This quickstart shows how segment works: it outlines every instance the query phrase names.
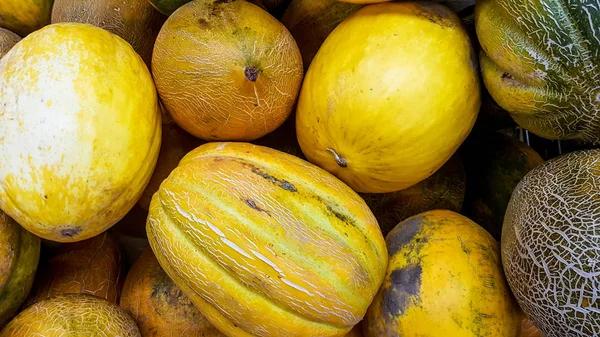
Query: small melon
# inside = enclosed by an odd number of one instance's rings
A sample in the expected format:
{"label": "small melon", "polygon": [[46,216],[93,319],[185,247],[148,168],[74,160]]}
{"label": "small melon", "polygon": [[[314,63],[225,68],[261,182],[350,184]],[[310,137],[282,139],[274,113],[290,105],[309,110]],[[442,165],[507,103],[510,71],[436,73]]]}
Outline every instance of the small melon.
{"label": "small melon", "polygon": [[157,35],[166,18],[153,8],[148,0],[54,0],[51,23],[66,22],[73,22],[88,23],[105,29],[125,39],[143,59],[150,68],[153,47]]}
{"label": "small melon", "polygon": [[115,304],[101,298],[87,294],[65,294],[43,300],[27,308],[18,314],[0,333],[0,337],[30,337],[34,336],[55,337],[109,336],[114,337],[143,337],[134,321],[125,311]]}
{"label": "small melon", "polygon": [[0,26],[9,30],[23,37],[49,24],[50,22],[52,8],[54,0],[2,0],[0,8]]}
{"label": "small melon", "polygon": [[387,193],[361,194],[376,217],[384,235],[385,235],[403,220],[423,212],[436,209],[445,209],[457,212],[461,211],[465,195],[466,177],[464,166],[459,156],[455,155],[431,176],[425,180],[407,189],[395,192]]}
{"label": "small melon", "polygon": [[124,286],[120,302],[120,306],[131,314],[140,329],[142,337],[161,337],[165,336],[174,337],[201,336],[206,337],[226,337],[213,326],[198,310],[191,301],[175,284],[162,269],[151,249],[147,247],[129,271]]}
{"label": "small melon", "polygon": [[33,284],[38,266],[40,254],[40,239],[22,228],[12,219],[0,210],[0,326],[13,316],[21,305],[25,300]]}
{"label": "small melon", "polygon": [[17,43],[22,39],[16,34],[6,29],[2,28],[0,28],[0,59]]}
{"label": "small melon", "polygon": [[106,232],[96,237],[79,242],[62,244],[55,253],[40,265],[39,271],[28,301],[28,305],[53,296],[71,293],[86,293],[106,299],[117,304],[124,278],[124,261],[118,244],[113,235]]}
{"label": "small melon", "polygon": [[494,132],[482,138],[473,141],[468,148],[465,148],[465,161],[467,172],[467,188],[463,213],[487,230],[496,240],[500,241],[505,213],[513,191],[524,176],[531,170],[544,162],[543,158],[531,147],[515,138],[502,133]]}
{"label": "small melon", "polygon": [[293,0],[289,5],[283,15],[281,20],[288,29],[295,39],[302,54],[304,69],[306,71],[323,42],[339,23],[358,10],[363,5],[357,4],[347,3],[335,0]]}

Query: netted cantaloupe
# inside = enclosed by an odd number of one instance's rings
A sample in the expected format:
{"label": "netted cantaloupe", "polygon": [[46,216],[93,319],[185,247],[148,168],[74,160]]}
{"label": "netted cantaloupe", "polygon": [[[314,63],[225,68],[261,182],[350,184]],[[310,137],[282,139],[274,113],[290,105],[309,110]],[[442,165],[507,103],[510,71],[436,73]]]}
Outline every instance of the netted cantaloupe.
{"label": "netted cantaloupe", "polygon": [[179,126],[196,137],[207,140],[255,140],[271,132],[281,125],[291,113],[302,81],[302,59],[295,40],[285,26],[260,7],[243,0],[224,1],[216,0],[199,0],[185,4],[169,17],[159,33],[153,53],[152,68],[156,84],[162,103]]}
{"label": "netted cantaloupe", "polygon": [[31,306],[19,313],[0,333],[0,337],[31,337],[35,336],[52,337],[109,336],[114,337],[142,337],[138,328],[132,318],[120,307],[102,298],[87,294],[65,294],[46,299]]}
{"label": "netted cantaloupe", "polygon": [[127,275],[119,305],[128,312],[136,322],[141,331],[142,337],[186,337],[191,336],[214,337],[226,337],[220,331],[213,326],[208,321],[198,310],[186,295],[179,289],[163,270],[151,249],[147,247],[133,265]]}
{"label": "netted cantaloupe", "polygon": [[597,294],[600,290],[598,279],[600,268],[597,262],[600,250],[600,237],[597,232],[600,221],[600,150],[595,149],[572,152],[549,160],[528,173],[513,192],[505,217],[502,235],[502,257],[507,279],[514,294],[523,310],[546,337],[584,337],[600,335],[600,304],[597,300]]}
{"label": "netted cantaloupe", "polygon": [[334,174],[357,192],[368,193],[388,193],[408,188],[426,179],[438,170],[455,152],[467,136],[475,122],[480,105],[480,95],[477,62],[469,37],[459,17],[448,8],[437,4],[414,2],[391,2],[363,7],[337,26],[324,42],[309,67],[298,100],[296,115],[297,136],[303,152],[310,161]]}
{"label": "netted cantaloupe", "polygon": [[28,295],[34,281],[40,255],[40,239],[20,227],[16,222],[1,211],[0,212],[0,327],[15,314]]}
{"label": "netted cantaloupe", "polygon": [[0,162],[5,163],[0,166],[0,208],[29,231],[45,239],[62,242],[80,241],[98,235],[116,223],[135,205],[152,174],[160,148],[161,136],[161,119],[156,91],[151,75],[141,58],[126,41],[116,35],[95,26],[79,23],[57,23],[45,27],[27,36],[0,60]]}
{"label": "netted cantaloupe", "polygon": [[125,39],[144,60],[150,68],[153,47],[157,35],[166,18],[153,7],[148,0],[54,0],[51,23],[66,22],[73,22],[88,23],[107,30]]}
{"label": "netted cantaloupe", "polygon": [[18,34],[22,37],[24,37],[50,23],[51,13],[54,0],[3,0],[0,4],[0,26]]}
{"label": "netted cantaloupe", "polygon": [[26,304],[30,305],[41,300],[62,294],[77,293],[86,293],[100,297],[117,304],[125,276],[124,271],[125,264],[118,243],[112,234],[105,232],[96,237],[79,242],[62,244],[54,254],[46,259],[42,259],[38,274],[29,298]]}
{"label": "netted cantaloupe", "polygon": [[342,337],[361,321],[383,279],[388,256],[383,237],[375,218],[361,197],[329,173],[292,155],[265,147],[239,142],[212,142],[201,146],[186,155],[153,197],[147,224],[149,242],[161,266],[210,322],[229,337],[306,337],[311,336]]}
{"label": "netted cantaloupe", "polygon": [[22,39],[16,34],[6,29],[2,28],[0,28],[0,59],[18,42]]}
{"label": "netted cantaloupe", "polygon": [[521,321],[520,310],[505,280],[500,257],[500,246],[483,228],[460,214],[446,210],[432,210],[409,218],[399,224],[385,237],[390,258],[386,278],[364,320],[366,337],[382,337],[395,336],[410,337],[433,336],[460,337],[518,337]]}

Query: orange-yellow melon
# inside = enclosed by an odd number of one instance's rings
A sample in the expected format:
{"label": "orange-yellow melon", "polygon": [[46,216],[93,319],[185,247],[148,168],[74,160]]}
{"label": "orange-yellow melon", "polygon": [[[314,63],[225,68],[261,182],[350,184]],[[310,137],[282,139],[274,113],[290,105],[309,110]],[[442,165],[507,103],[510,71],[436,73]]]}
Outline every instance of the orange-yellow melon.
{"label": "orange-yellow melon", "polygon": [[153,52],[152,69],[159,95],[166,109],[180,127],[197,137],[209,141],[222,140],[251,141],[266,135],[281,125],[291,113],[299,91],[303,76],[301,55],[294,39],[285,26],[260,7],[243,0],[226,1],[212,0],[200,0],[187,3],[170,16],[160,31]]}

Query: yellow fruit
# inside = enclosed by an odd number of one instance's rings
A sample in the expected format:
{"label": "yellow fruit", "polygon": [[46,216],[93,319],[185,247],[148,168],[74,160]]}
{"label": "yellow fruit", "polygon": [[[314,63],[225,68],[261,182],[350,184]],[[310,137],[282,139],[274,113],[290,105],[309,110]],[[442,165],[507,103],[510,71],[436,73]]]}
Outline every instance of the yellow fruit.
{"label": "yellow fruit", "polygon": [[366,337],[400,336],[405,337],[440,336],[445,337],[518,337],[521,320],[519,308],[511,294],[502,269],[499,244],[481,227],[460,214],[445,210],[434,210],[419,214],[402,222],[387,235],[386,240],[390,259],[385,280],[370,308],[364,320]]}
{"label": "yellow fruit", "polygon": [[88,23],[107,30],[125,39],[144,60],[150,68],[153,47],[157,35],[165,19],[147,0],[55,0],[52,12],[51,23],[72,22]]}
{"label": "yellow fruit", "polygon": [[33,284],[38,264],[40,253],[40,239],[25,230],[0,210],[0,327],[16,313],[19,307],[25,300]]}
{"label": "yellow fruit", "polygon": [[436,172],[454,153],[469,133],[476,119],[480,103],[480,91],[476,60],[468,35],[457,15],[442,5],[422,3],[399,2],[365,6],[341,23],[326,39],[309,67],[299,98],[296,117],[298,139],[303,152],[310,161],[334,174],[357,192],[372,193],[394,192],[413,186]]}
{"label": "yellow fruit", "polygon": [[301,55],[292,36],[282,24],[261,8],[246,1],[199,0],[187,3],[170,16],[158,35],[153,54],[152,69],[161,100],[169,113],[179,126],[193,135],[206,140],[255,140],[276,129],[289,117],[296,100],[303,76]]}
{"label": "yellow fruit", "polygon": [[0,337],[82,337],[86,336],[135,337],[142,337],[133,319],[122,309],[116,305],[104,299],[87,294],[65,294],[41,301],[27,308],[17,315],[0,333]]}
{"label": "yellow fruit", "polygon": [[6,29],[0,28],[0,59],[17,43],[22,39],[16,34]]}
{"label": "yellow fruit", "polygon": [[63,23],[50,25],[30,35],[17,44],[0,62],[0,162],[4,163],[0,168],[0,208],[28,230],[45,239],[63,242],[79,241],[98,235],[113,225],[127,213],[137,201],[151,176],[160,147],[161,121],[156,92],[150,73],[142,60],[123,39],[102,29],[87,24],[75,23]]}
{"label": "yellow fruit", "polygon": [[151,247],[164,270],[212,324],[229,337],[311,337],[342,337],[362,319],[382,281],[387,263],[387,253],[384,240],[375,218],[363,200],[353,191],[327,172],[292,155],[265,147],[235,142],[204,144],[186,155],[153,197],[147,224],[148,237]]}
{"label": "yellow fruit", "polygon": [[18,34],[23,37],[36,30],[37,30],[50,23],[51,12],[54,0],[1,0],[0,5],[0,26]]}
{"label": "yellow fruit", "polygon": [[186,337],[190,336],[215,337],[226,337],[206,320],[198,310],[186,295],[177,287],[160,266],[150,247],[146,247],[142,254],[131,268],[127,276],[121,297],[120,306],[131,314],[140,329],[143,337]]}

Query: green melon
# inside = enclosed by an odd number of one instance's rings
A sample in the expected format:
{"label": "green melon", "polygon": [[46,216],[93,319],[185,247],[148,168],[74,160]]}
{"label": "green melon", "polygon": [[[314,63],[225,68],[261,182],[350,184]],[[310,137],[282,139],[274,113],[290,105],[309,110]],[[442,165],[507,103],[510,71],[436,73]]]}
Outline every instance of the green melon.
{"label": "green melon", "polygon": [[500,241],[503,220],[509,200],[515,187],[528,172],[543,162],[542,157],[533,149],[526,144],[510,136],[500,133],[491,133],[486,137],[472,143],[464,159],[468,179],[463,213],[487,230],[496,240]]}
{"label": "green melon", "polygon": [[600,89],[597,84],[597,75],[600,71],[599,55],[600,51],[600,7],[593,1],[551,0],[481,0],[476,3],[475,18],[477,34],[483,51],[480,58],[483,78],[485,85],[498,104],[508,111],[519,125],[544,138],[553,139],[571,139],[594,144],[600,144]]}
{"label": "green melon", "polygon": [[509,285],[523,310],[546,337],[584,337],[600,335],[600,303],[598,299],[600,267],[599,261],[600,253],[600,150],[596,149],[569,153],[550,160],[529,172],[514,191],[506,213],[502,235],[502,260]]}
{"label": "green melon", "polygon": [[437,209],[445,209],[457,212],[461,210],[465,193],[465,171],[464,166],[460,158],[455,154],[450,160],[431,176],[422,182],[407,189],[391,193],[367,194],[362,194],[362,196],[373,212],[376,217],[384,235],[385,235],[400,222],[414,215],[427,211]]}

